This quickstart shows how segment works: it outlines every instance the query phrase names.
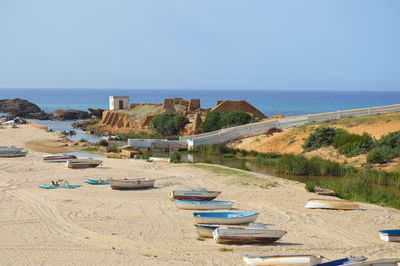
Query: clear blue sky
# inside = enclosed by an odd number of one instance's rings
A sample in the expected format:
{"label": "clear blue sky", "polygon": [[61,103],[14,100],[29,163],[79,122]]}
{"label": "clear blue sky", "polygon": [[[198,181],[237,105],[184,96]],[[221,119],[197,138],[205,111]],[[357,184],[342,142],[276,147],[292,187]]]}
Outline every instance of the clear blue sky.
{"label": "clear blue sky", "polygon": [[339,89],[400,90],[400,0],[272,0],[139,0],[0,0],[0,88],[134,88],[245,89],[334,90]]}

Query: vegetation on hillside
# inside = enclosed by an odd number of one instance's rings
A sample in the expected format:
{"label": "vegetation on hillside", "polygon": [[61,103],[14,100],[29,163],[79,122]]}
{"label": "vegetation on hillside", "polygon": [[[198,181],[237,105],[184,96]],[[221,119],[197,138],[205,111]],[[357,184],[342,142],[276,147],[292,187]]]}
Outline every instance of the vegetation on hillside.
{"label": "vegetation on hillside", "polygon": [[400,157],[400,131],[396,131],[383,136],[379,140],[374,140],[369,134],[365,133],[361,135],[355,134],[351,134],[344,130],[340,129],[325,127],[319,127],[306,138],[302,148],[306,152],[314,150],[332,145],[340,153],[348,157],[352,157],[367,153],[367,162],[374,163],[385,163],[389,162],[394,158]]}
{"label": "vegetation on hillside", "polygon": [[156,131],[158,133],[164,136],[169,136],[178,135],[180,131],[182,131],[185,126],[185,125],[189,123],[188,119],[181,114],[175,113],[166,112],[166,113],[159,114],[154,116],[152,120],[150,122],[150,127]]}
{"label": "vegetation on hillside", "polygon": [[221,112],[217,111],[213,111],[208,113],[203,123],[201,124],[200,129],[202,133],[209,132],[229,127],[237,126],[250,123],[252,119],[248,113],[241,111]]}

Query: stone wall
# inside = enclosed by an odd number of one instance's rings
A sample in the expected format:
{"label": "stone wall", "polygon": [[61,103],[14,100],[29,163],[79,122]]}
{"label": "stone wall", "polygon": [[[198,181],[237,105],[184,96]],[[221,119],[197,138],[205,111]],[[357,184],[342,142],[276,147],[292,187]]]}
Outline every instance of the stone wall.
{"label": "stone wall", "polygon": [[169,98],[165,98],[163,101],[163,110],[166,112],[175,112],[174,103],[174,99]]}
{"label": "stone wall", "polygon": [[188,110],[189,111],[195,111],[201,108],[200,101],[200,99],[189,99]]}

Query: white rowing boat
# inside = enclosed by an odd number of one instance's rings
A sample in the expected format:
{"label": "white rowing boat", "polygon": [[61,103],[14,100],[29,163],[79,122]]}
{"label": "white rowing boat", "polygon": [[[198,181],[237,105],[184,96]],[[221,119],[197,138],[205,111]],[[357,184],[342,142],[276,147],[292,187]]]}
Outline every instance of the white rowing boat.
{"label": "white rowing boat", "polygon": [[266,244],[274,242],[278,240],[284,236],[287,232],[283,230],[271,230],[267,228],[264,224],[260,223],[250,223],[249,226],[243,228],[237,227],[220,227],[216,228],[213,232],[213,238],[217,243],[222,244],[229,244],[233,243],[238,244]]}
{"label": "white rowing boat", "polygon": [[170,192],[168,197],[172,200],[185,200],[204,201],[210,201],[214,199],[219,196],[222,192],[218,191],[208,191],[207,189],[201,188],[202,189],[194,190],[175,190]]}
{"label": "white rowing boat", "polygon": [[255,222],[257,218],[259,213],[255,212],[194,212],[193,215],[196,223],[201,224],[246,224]]}
{"label": "white rowing boat", "polygon": [[360,208],[358,203],[353,202],[340,200],[326,199],[311,199],[305,204],[305,208],[316,209],[327,209],[348,210],[355,210]]}
{"label": "white rowing boat", "polygon": [[394,229],[396,230],[383,230],[379,231],[380,235],[380,238],[385,241],[390,242],[400,242],[400,230],[398,229]]}
{"label": "white rowing boat", "polygon": [[215,210],[228,209],[232,209],[233,202],[227,201],[200,201],[180,200],[175,200],[175,204],[178,209],[189,210]]}
{"label": "white rowing boat", "polygon": [[318,257],[313,255],[285,255],[265,256],[243,255],[242,258],[244,262],[250,265],[297,265],[299,266],[314,265],[322,262],[322,259],[319,255]]}
{"label": "white rowing boat", "polygon": [[92,158],[87,158],[89,159],[75,159],[67,160],[66,164],[66,167],[71,168],[93,168],[98,166],[103,162],[100,160],[96,160]]}
{"label": "white rowing boat", "polygon": [[121,190],[140,189],[142,189],[154,187],[155,179],[150,179],[144,178],[142,179],[112,179],[108,180],[109,183],[112,189]]}

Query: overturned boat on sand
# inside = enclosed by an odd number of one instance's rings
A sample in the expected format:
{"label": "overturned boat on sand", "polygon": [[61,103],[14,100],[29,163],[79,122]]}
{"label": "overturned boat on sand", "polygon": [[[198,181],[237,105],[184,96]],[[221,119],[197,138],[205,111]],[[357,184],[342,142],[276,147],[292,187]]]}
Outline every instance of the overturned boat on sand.
{"label": "overturned boat on sand", "polygon": [[340,200],[330,199],[311,199],[305,204],[305,208],[316,209],[325,209],[346,210],[355,210],[360,209],[359,204],[354,202]]}
{"label": "overturned boat on sand", "polygon": [[56,163],[63,162],[67,162],[67,160],[77,159],[77,156],[73,155],[65,154],[49,154],[47,155],[43,155],[43,161],[46,162],[52,162]]}

